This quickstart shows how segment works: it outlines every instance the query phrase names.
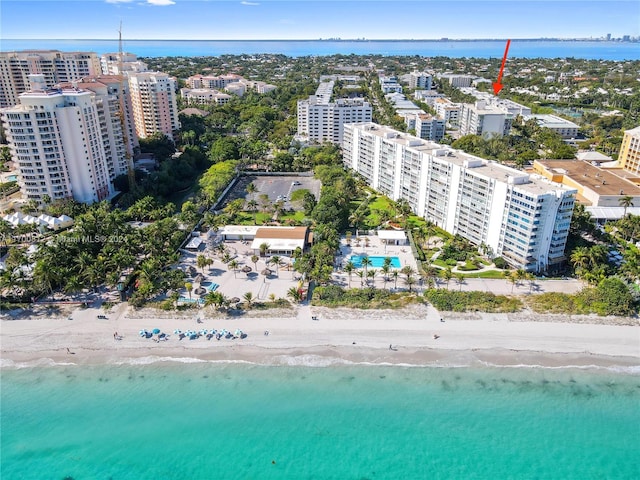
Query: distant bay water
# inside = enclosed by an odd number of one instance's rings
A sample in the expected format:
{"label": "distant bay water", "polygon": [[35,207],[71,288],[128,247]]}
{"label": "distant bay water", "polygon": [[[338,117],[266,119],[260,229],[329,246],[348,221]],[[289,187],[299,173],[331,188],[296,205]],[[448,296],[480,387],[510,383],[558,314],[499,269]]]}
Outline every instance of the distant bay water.
{"label": "distant bay water", "polygon": [[[443,56],[457,58],[467,57],[486,58],[495,58],[503,56],[505,44],[504,40],[474,41],[395,40],[350,41],[346,40],[264,40],[260,41],[166,40],[124,40],[124,49],[143,57],[182,56],[190,57],[251,54],[282,54],[290,57],[321,56],[339,54],[350,55],[377,54],[387,56],[398,55]],[[640,44],[623,42],[576,41],[512,40],[508,56],[520,58],[569,58],[612,60],[640,60]],[[100,54],[118,51],[118,40],[24,40],[2,39],[0,43],[0,51],[35,49],[50,49],[66,51],[94,51]]]}

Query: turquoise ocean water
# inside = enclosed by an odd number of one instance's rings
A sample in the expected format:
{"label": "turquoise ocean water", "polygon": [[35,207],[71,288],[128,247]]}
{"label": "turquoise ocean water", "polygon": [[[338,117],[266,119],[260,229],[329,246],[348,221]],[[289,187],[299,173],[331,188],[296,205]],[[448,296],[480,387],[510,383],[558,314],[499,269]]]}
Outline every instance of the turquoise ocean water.
{"label": "turquoise ocean water", "polygon": [[244,364],[159,362],[144,365],[58,366],[2,370],[1,415],[1,479],[354,479],[640,479],[640,376],[603,370],[524,368],[454,368],[342,365],[322,367],[296,366],[261,366]]}
{"label": "turquoise ocean water", "polygon": [[[358,55],[375,54],[387,56],[392,55],[406,55],[491,58],[501,58],[504,52],[505,40],[477,41],[386,41],[382,40],[360,41],[278,41],[274,40],[262,41],[222,41],[204,40],[198,41],[176,40],[124,40],[125,50],[144,57],[177,56],[210,56],[270,53],[295,57],[315,55],[354,54]],[[509,52],[510,58],[563,58],[570,57],[586,59],[619,60],[640,60],[640,44],[623,42],[571,41],[524,41],[512,40]],[[7,51],[30,49],[56,49],[64,51],[94,51],[99,54],[118,51],[118,40],[60,40],[0,39],[0,50]]]}

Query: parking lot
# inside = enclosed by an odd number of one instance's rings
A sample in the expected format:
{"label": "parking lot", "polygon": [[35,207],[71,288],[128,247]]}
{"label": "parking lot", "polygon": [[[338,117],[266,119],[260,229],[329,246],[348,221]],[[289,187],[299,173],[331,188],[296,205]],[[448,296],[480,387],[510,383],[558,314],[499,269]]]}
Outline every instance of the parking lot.
{"label": "parking lot", "polygon": [[[319,199],[321,183],[320,181],[312,177],[289,175],[285,176],[255,175],[248,175],[240,179],[228,195],[224,203],[220,208],[224,208],[231,201],[241,198],[247,201],[252,198],[257,199],[260,195],[265,194],[269,197],[270,201],[275,202],[282,199],[285,203],[285,208],[292,208],[290,201],[291,195],[295,190],[306,189],[315,195],[316,199]],[[246,188],[249,183],[253,183],[256,188],[256,192],[250,195],[247,191]]]}

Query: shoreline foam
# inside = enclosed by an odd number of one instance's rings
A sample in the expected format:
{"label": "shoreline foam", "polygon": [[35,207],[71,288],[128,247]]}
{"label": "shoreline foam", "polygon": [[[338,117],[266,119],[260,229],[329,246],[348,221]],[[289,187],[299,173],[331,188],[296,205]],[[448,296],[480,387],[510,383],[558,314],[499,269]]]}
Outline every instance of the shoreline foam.
{"label": "shoreline foam", "polygon": [[[108,320],[97,319],[94,311],[70,320],[66,317],[5,319],[0,322],[0,368],[17,368],[64,364],[79,365],[156,363],[160,361],[191,363],[209,362],[244,363],[260,365],[279,365],[328,366],[346,364],[441,367],[473,366],[563,368],[601,368],[631,373],[640,372],[640,327],[636,326],[514,320],[498,315],[486,315],[472,320],[458,319],[452,314],[443,315],[445,321],[417,306],[397,311],[370,311],[314,309],[321,321],[310,321],[310,310],[299,308],[293,316],[263,317],[222,317],[206,318],[199,324],[193,315],[187,318],[157,318],[152,310],[146,310],[132,319],[124,305],[119,313],[114,312]],[[240,329],[248,334],[248,338],[233,340],[179,339],[173,333],[174,329],[196,330],[213,328]],[[169,341],[157,343],[137,335],[140,330],[157,328],[169,334]],[[124,337],[120,342],[114,339],[115,332]]]}

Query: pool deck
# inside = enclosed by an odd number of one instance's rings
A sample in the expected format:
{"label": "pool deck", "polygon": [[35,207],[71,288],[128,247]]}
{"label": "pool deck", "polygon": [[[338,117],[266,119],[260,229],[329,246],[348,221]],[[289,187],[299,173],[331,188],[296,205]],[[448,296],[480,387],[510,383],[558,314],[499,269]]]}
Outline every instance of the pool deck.
{"label": "pool deck", "polygon": [[[406,266],[410,266],[417,271],[417,263],[411,252],[411,247],[408,245],[384,245],[378,236],[374,234],[370,235],[360,234],[359,238],[362,240],[358,244],[353,236],[349,245],[347,245],[346,239],[342,237],[340,248],[342,256],[337,259],[337,263],[341,272],[341,266],[344,266],[351,256],[358,256],[397,257],[400,263],[400,269]],[[368,248],[363,240],[365,237],[369,239]]]}

